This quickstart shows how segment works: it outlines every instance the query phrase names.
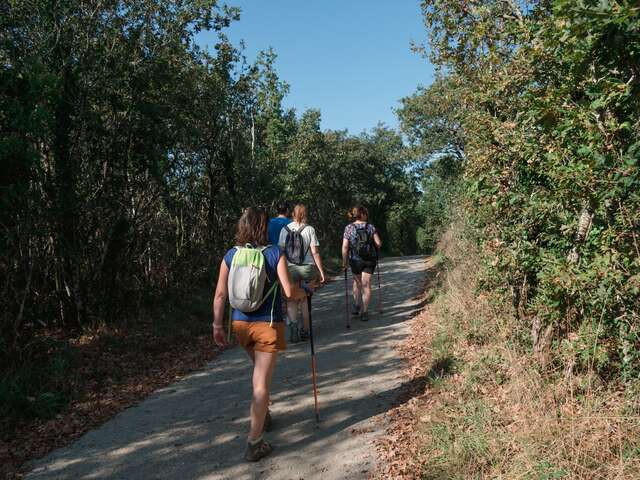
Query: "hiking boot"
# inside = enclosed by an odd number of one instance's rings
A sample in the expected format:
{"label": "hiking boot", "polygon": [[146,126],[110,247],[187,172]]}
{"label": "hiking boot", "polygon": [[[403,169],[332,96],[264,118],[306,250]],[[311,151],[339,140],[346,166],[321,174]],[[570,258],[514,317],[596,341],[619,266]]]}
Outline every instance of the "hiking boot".
{"label": "hiking boot", "polygon": [[354,306],[352,312],[352,316],[354,317],[358,317],[360,314],[360,310],[359,306]]}
{"label": "hiking boot", "polygon": [[300,337],[298,329],[297,323],[290,323],[289,328],[289,339],[290,343],[296,343],[300,342]]}
{"label": "hiking boot", "polygon": [[369,320],[369,316],[368,312],[362,312],[361,317],[360,315],[360,320],[364,322],[368,321]]}
{"label": "hiking boot", "polygon": [[247,442],[247,446],[244,457],[246,461],[253,462],[257,462],[271,453],[273,449],[271,445],[263,439],[253,446],[251,443]]}
{"label": "hiking boot", "polygon": [[309,339],[309,334],[308,330],[304,329],[300,329],[299,336],[300,341],[308,341]]}
{"label": "hiking boot", "polygon": [[272,419],[271,415],[269,411],[267,411],[264,422],[263,427],[263,432],[267,432],[271,430],[272,424]]}

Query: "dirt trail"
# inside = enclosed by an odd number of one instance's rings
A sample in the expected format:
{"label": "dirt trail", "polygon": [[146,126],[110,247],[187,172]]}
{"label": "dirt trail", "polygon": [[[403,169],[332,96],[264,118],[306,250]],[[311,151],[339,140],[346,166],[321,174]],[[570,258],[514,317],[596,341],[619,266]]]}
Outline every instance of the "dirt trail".
{"label": "dirt trail", "polygon": [[242,349],[236,348],[224,353],[201,371],[155,393],[141,403],[122,412],[101,427],[88,433],[68,447],[60,449],[33,463],[28,479],[113,479],[142,480],[165,479],[350,479],[367,478],[376,466],[373,440],[383,429],[382,416],[397,395],[402,383],[402,364],[393,348],[410,332],[406,320],[420,307],[414,298],[422,286],[427,263],[425,256],[384,259],[382,267],[384,314],[378,315],[375,292],[372,301],[372,316],[368,323],[352,321],[352,330],[346,330],[344,322],[344,282],[340,279],[319,291],[313,299],[315,341],[318,361],[321,423],[317,428],[314,416],[308,343],[291,345],[278,361],[272,389],[274,428],[267,437],[275,447],[274,454],[261,462],[249,464],[242,460],[248,423],[247,415],[251,392],[249,363]]}

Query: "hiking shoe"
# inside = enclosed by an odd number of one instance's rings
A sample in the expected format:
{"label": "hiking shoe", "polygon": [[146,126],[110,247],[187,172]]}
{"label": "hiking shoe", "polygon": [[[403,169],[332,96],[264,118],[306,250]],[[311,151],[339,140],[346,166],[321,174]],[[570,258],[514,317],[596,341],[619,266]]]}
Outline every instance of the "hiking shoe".
{"label": "hiking shoe", "polygon": [[264,422],[263,427],[263,432],[267,432],[271,430],[272,424],[272,419],[271,415],[269,411],[267,411]]}
{"label": "hiking shoe", "polygon": [[356,306],[354,306],[352,312],[352,316],[355,317],[359,316],[360,314],[360,308]]}
{"label": "hiking shoe", "polygon": [[291,323],[289,326],[289,341],[292,343],[296,343],[300,342],[300,337],[298,329],[297,323]]}
{"label": "hiking shoe", "polygon": [[304,329],[301,329],[299,333],[299,337],[300,341],[308,341],[309,339],[309,334],[308,330]]}
{"label": "hiking shoe", "polygon": [[368,321],[369,320],[369,316],[368,312],[362,312],[361,317],[360,315],[360,320],[364,322]]}
{"label": "hiking shoe", "polygon": [[246,461],[253,462],[257,462],[271,453],[273,449],[269,443],[263,439],[261,441],[254,445],[248,442],[244,457]]}

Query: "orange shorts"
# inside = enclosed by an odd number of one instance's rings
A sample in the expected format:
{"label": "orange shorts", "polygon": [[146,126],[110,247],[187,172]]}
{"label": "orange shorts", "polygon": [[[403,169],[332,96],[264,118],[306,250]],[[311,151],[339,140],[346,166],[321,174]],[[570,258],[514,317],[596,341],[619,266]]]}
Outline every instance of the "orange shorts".
{"label": "orange shorts", "polygon": [[233,320],[233,330],[240,345],[247,350],[254,350],[269,353],[274,353],[286,350],[285,331],[285,326],[284,322],[274,322],[272,327],[268,322],[255,321],[257,322],[252,322]]}

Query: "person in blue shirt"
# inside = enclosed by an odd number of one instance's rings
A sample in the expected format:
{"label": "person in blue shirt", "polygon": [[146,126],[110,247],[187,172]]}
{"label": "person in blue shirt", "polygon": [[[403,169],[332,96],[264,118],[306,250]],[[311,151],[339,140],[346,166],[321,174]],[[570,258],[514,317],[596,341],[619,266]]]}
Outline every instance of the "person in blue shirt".
{"label": "person in blue shirt", "polygon": [[[245,455],[245,460],[255,462],[272,452],[272,446],[262,438],[262,431],[269,429],[270,417],[268,410],[270,385],[278,352],[286,349],[285,331],[281,306],[281,291],[289,300],[298,301],[306,298],[306,292],[290,280],[286,258],[277,245],[267,245],[267,213],[263,210],[251,207],[246,209],[239,220],[236,228],[235,245],[249,245],[254,248],[267,247],[263,250],[267,279],[264,290],[266,293],[276,281],[279,285],[275,290],[276,297],[273,302],[267,301],[255,311],[245,312],[233,309],[231,315],[233,330],[239,343],[246,351],[253,364],[253,394],[250,412],[250,428]],[[220,265],[219,275],[213,302],[213,340],[220,349],[228,347],[227,336],[223,322],[228,292],[228,281],[233,259],[238,250],[232,247],[226,253]]]}
{"label": "person in blue shirt", "polygon": [[277,205],[277,216],[270,220],[268,226],[268,239],[270,245],[278,245],[281,231],[285,226],[291,223],[290,212],[290,208],[288,202],[282,202]]}

